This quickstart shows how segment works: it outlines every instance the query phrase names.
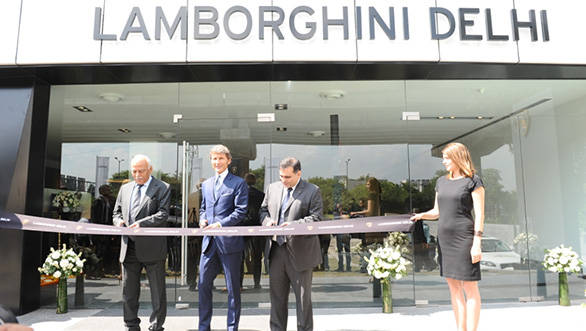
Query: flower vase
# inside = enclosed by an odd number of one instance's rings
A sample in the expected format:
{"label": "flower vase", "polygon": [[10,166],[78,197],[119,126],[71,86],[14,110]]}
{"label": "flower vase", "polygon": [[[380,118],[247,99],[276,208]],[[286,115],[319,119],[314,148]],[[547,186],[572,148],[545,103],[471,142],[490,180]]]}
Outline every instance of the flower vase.
{"label": "flower vase", "polygon": [[387,279],[381,279],[382,291],[383,314],[384,313],[393,313],[392,302],[391,281],[388,277]]}
{"label": "flower vase", "polygon": [[558,273],[559,279],[559,305],[564,306],[570,306],[569,289],[568,284],[567,273],[563,272],[559,272],[561,273]]}
{"label": "flower vase", "polygon": [[57,309],[56,313],[59,314],[67,313],[68,311],[67,290],[67,277],[60,277],[58,282],[57,293]]}

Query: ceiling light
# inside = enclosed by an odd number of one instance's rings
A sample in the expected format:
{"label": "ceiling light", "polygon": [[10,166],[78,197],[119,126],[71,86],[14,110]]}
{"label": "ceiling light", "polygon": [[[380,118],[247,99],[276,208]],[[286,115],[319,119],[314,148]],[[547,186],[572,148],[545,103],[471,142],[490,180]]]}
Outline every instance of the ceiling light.
{"label": "ceiling light", "polygon": [[345,94],[345,92],[341,90],[330,90],[326,91],[320,92],[319,96],[322,98],[329,100],[334,100],[343,98],[343,97]]}
{"label": "ceiling light", "polygon": [[456,117],[454,116],[449,116],[450,119],[456,119]]}
{"label": "ceiling light", "polygon": [[283,132],[287,131],[287,128],[285,127],[276,127],[276,131]]}
{"label": "ceiling light", "polygon": [[167,139],[169,139],[174,137],[177,135],[173,132],[160,132],[159,134],[162,138]]}
{"label": "ceiling light", "polygon": [[130,133],[131,131],[130,129],[126,128],[120,128],[117,130],[123,133]]}
{"label": "ceiling light", "polygon": [[93,112],[93,111],[85,106],[73,106],[73,108],[81,112],[87,113],[85,112]]}
{"label": "ceiling light", "polygon": [[103,93],[98,96],[102,99],[109,102],[118,102],[123,99],[123,96],[121,94],[113,93]]}
{"label": "ceiling light", "polygon": [[274,122],[275,120],[275,113],[258,113],[257,116],[257,122]]}
{"label": "ceiling light", "polygon": [[319,137],[325,135],[325,132],[321,130],[313,130],[315,131],[311,131],[307,132],[307,134],[312,136],[315,137]]}
{"label": "ceiling light", "polygon": [[476,118],[480,120],[484,118],[483,116],[477,116]]}
{"label": "ceiling light", "polygon": [[439,116],[436,118],[441,120],[445,118],[445,116]]}
{"label": "ceiling light", "polygon": [[288,105],[286,104],[275,104],[275,110],[286,110],[288,109]]}

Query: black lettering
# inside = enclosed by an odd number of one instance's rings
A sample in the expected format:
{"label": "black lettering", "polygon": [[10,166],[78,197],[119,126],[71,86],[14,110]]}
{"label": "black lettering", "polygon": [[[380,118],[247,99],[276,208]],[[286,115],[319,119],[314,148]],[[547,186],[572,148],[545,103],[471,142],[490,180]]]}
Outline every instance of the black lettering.
{"label": "black lettering", "polygon": [[[231,6],[226,12],[224,16],[223,25],[227,35],[234,40],[242,40],[249,36],[252,28],[252,17],[249,11],[245,7],[241,6]],[[246,21],[246,25],[244,31],[241,33],[234,33],[231,29],[229,25],[229,21],[231,16],[236,13],[240,13],[245,15]]]}
{"label": "black lettering", "polygon": [[307,6],[299,6],[294,9],[290,14],[289,23],[291,31],[294,37],[299,40],[306,40],[310,39],[314,36],[316,29],[316,22],[306,22],[305,27],[309,29],[309,32],[303,34],[298,31],[295,26],[295,19],[298,14],[302,12],[310,15],[310,16],[314,14],[314,10]]}
{"label": "black lettering", "polygon": [[[126,40],[129,33],[142,33],[144,40],[151,40],[147,30],[139,7],[133,7],[126,24],[121,35],[120,40]],[[139,27],[133,26],[135,20],[138,20]]]}
{"label": "black lettering", "polygon": [[380,15],[374,7],[369,7],[369,20],[370,36],[370,40],[375,40],[375,31],[374,22],[376,21],[385,33],[390,40],[395,40],[395,26],[394,11],[394,7],[389,7],[389,26],[386,26],[384,21]]}
{"label": "black lettering", "polygon": [[519,40],[519,28],[529,28],[531,33],[531,41],[538,41],[537,28],[535,10],[529,10],[529,22],[522,22],[518,20],[517,11],[516,9],[512,9],[511,14],[512,18],[513,32],[514,40],[517,41]]}
{"label": "black lettering", "polygon": [[117,38],[118,37],[114,34],[102,34],[102,27],[101,29],[102,23],[102,8],[100,7],[95,7],[94,27],[94,31],[93,36],[94,40],[116,40]]}
{"label": "black lettering", "polygon": [[[259,9],[259,39],[264,41],[264,27],[271,27],[273,32],[276,34],[279,40],[283,40],[284,37],[279,27],[284,21],[284,11],[280,7],[274,6],[260,6]],[[278,14],[277,20],[265,21],[265,12],[273,13],[273,12]]]}
{"label": "black lettering", "polygon": [[[198,40],[200,39],[204,40],[209,39],[214,39],[218,36],[219,32],[219,27],[217,22],[218,16],[218,12],[214,7],[208,6],[194,6],[194,39]],[[200,29],[200,25],[208,25],[212,27],[213,31],[207,34],[201,33]],[[211,17],[207,18],[202,18],[201,15],[203,13],[212,13]]]}
{"label": "black lettering", "polygon": [[[430,10],[431,29],[431,33],[432,39],[437,40],[441,40],[449,38],[453,34],[455,30],[455,20],[453,15],[448,9],[440,7],[431,7]],[[438,31],[436,15],[438,14],[444,15],[448,19],[449,27],[448,32],[444,33],[439,33]]]}
{"label": "black lettering", "polygon": [[493,32],[493,27],[491,9],[487,9],[485,10],[486,16],[486,20],[487,36],[487,40],[492,41],[508,41],[510,36],[506,35],[495,35]]}
{"label": "black lettering", "polygon": [[541,19],[542,35],[543,41],[550,41],[548,24],[547,15],[547,11],[545,10],[541,10],[540,13]]}
{"label": "black lettering", "polygon": [[329,25],[339,25],[343,26],[344,36],[344,40],[349,40],[348,15],[348,10],[347,6],[342,6],[343,12],[343,19],[328,19],[328,11],[327,7],[323,6],[322,8],[323,16],[323,39],[328,40]]}
{"label": "black lettering", "polygon": [[470,27],[474,26],[474,20],[467,20],[465,16],[468,14],[479,14],[479,8],[459,8],[459,20],[460,26],[459,24],[460,38],[462,40],[482,40],[482,35],[475,35],[467,34],[466,27]]}
{"label": "black lettering", "polygon": [[161,25],[163,25],[170,39],[172,39],[174,34],[181,23],[181,40],[187,40],[187,7],[182,6],[179,11],[175,18],[171,27],[170,27],[163,11],[162,7],[158,6],[156,7],[155,28],[155,40],[160,40],[161,32]]}

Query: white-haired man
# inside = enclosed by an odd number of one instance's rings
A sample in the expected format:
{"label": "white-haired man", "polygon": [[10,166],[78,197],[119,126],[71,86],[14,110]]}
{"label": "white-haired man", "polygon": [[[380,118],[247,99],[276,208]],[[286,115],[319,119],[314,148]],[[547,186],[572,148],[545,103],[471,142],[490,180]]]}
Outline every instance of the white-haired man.
{"label": "white-haired man", "polygon": [[[146,269],[151,295],[152,306],[153,310],[149,320],[150,324],[149,330],[156,331],[164,330],[163,325],[166,317],[167,307],[165,280],[165,262],[167,251],[167,237],[122,236],[120,254],[120,261],[123,267],[123,311],[125,327],[130,331],[140,331],[140,320],[138,316],[140,288],[140,277],[142,269]],[[147,227],[165,227],[168,218],[170,198],[170,185],[151,176],[153,169],[150,159],[144,155],[136,155],[131,162],[131,170],[134,181],[123,185],[120,189],[114,209],[113,220],[114,225],[132,228]]]}

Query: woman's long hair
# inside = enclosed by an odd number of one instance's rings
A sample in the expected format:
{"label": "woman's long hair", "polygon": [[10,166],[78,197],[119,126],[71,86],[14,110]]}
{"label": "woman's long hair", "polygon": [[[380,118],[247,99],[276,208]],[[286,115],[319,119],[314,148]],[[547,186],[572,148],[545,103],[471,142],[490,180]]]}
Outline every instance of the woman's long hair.
{"label": "woman's long hair", "polygon": [[447,145],[442,151],[443,154],[446,154],[449,159],[452,160],[462,173],[467,177],[473,177],[476,171],[472,162],[471,157],[469,151],[466,146],[460,143],[455,142]]}

